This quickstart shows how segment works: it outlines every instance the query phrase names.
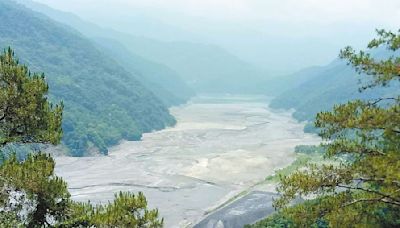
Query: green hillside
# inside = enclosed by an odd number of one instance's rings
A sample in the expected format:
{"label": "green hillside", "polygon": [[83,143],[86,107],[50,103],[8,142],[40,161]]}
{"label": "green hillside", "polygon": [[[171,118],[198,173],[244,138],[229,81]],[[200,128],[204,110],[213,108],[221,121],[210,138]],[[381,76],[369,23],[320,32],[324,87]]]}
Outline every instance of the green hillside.
{"label": "green hillside", "polygon": [[89,148],[97,148],[103,153],[107,153],[107,146],[115,144],[122,139],[139,139],[142,133],[160,129],[175,123],[174,118],[170,115],[166,106],[139,82],[133,74],[129,73],[115,61],[101,52],[88,40],[75,31],[48,18],[9,1],[0,1],[0,47],[12,46],[20,60],[27,65],[34,71],[45,72],[51,89],[50,98],[55,101],[64,100],[65,112],[63,125],[64,133],[63,143],[70,149],[72,156],[83,156]]}

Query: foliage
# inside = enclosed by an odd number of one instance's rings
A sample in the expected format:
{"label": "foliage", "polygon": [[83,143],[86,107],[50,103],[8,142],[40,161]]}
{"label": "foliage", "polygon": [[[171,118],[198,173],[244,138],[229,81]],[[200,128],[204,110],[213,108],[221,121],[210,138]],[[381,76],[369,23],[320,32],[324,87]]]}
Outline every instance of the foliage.
{"label": "foliage", "polygon": [[265,179],[268,181],[278,182],[279,181],[281,176],[286,176],[292,173],[300,168],[305,167],[309,162],[317,157],[314,153],[312,156],[299,154],[294,162],[290,165],[284,168],[275,171],[274,175],[269,176]]}
{"label": "foliage", "polygon": [[14,53],[9,47],[0,57],[0,145],[4,146],[10,143],[50,143],[57,144],[61,140],[62,134],[61,124],[63,108],[61,104],[54,107],[47,100],[48,85],[45,81],[44,74],[31,74],[26,66],[22,66],[14,57]]}
{"label": "foliage", "polygon": [[[276,213],[275,213],[265,219],[262,220],[254,224],[244,226],[247,228],[283,228],[302,227],[321,228],[325,228],[329,227],[327,223],[324,219],[318,218],[311,218],[307,220],[307,224],[300,225],[295,223],[295,222],[287,212],[286,213],[281,211]],[[305,208],[304,212],[305,212],[314,205],[316,205],[320,203],[318,199],[314,200],[312,200],[306,201],[298,205],[288,209],[289,210],[296,210],[300,207],[304,207]]]}
{"label": "foliage", "polygon": [[[281,208],[297,225],[308,227],[313,220],[324,219],[333,227],[346,227],[350,226],[369,227],[379,227],[400,225],[400,127],[400,91],[396,83],[400,78],[400,58],[393,55],[380,60],[372,58],[370,54],[363,52],[357,53],[349,47],[343,50],[340,56],[345,59],[361,73],[372,76],[373,80],[366,86],[361,87],[361,91],[368,89],[374,90],[380,86],[396,86],[394,97],[379,97],[370,101],[358,100],[351,101],[346,104],[336,105],[332,112],[322,112],[317,115],[316,126],[321,129],[320,135],[326,142],[326,157],[334,159],[346,154],[347,159],[338,165],[309,165],[307,169],[282,178],[278,190],[283,194],[275,203],[276,207]],[[385,46],[392,51],[398,50],[400,43],[400,32],[396,34],[382,30],[378,32],[379,38],[372,41],[367,47],[372,48]],[[304,196],[318,195],[318,203],[311,205],[301,204],[292,208],[287,208],[288,204],[299,195]]]}
{"label": "foliage", "polygon": [[1,188],[6,190],[2,194],[2,198],[6,197],[6,203],[11,194],[17,192],[22,192],[27,194],[27,199],[32,202],[32,207],[34,207],[31,214],[29,214],[27,220],[23,222],[30,227],[40,225],[38,226],[49,225],[48,218],[51,218],[57,221],[64,219],[65,216],[68,210],[69,199],[70,195],[67,189],[67,185],[62,179],[55,176],[54,173],[54,161],[50,156],[41,153],[33,155],[29,155],[25,162],[19,162],[15,156],[7,160],[0,167],[1,184]]}
{"label": "foliage", "polygon": [[62,104],[54,107],[48,101],[46,96],[48,91],[48,86],[43,75],[31,74],[26,66],[22,66],[14,57],[13,51],[9,48],[0,57],[0,76],[1,83],[0,94],[1,110],[2,116],[0,121],[1,135],[1,160],[0,173],[0,201],[3,209],[1,213],[2,220],[6,225],[17,224],[17,215],[22,217],[13,211],[22,205],[11,205],[8,198],[18,195],[17,193],[21,193],[19,198],[24,197],[26,192],[28,198],[34,203],[35,209],[27,220],[26,225],[31,226],[34,224],[44,225],[46,222],[46,216],[51,216],[55,218],[59,218],[65,210],[65,206],[70,194],[66,190],[66,184],[60,179],[55,177],[53,172],[54,166],[51,158],[42,154],[34,155],[30,155],[24,163],[20,163],[15,155],[8,159],[3,152],[5,147],[10,144],[49,143],[56,144],[60,142],[62,134],[61,124],[62,116]]}
{"label": "foliage", "polygon": [[279,182],[281,176],[285,176],[289,175],[298,170],[305,167],[310,163],[316,163],[329,162],[324,160],[323,156],[322,156],[325,150],[324,148],[320,146],[310,145],[299,145],[295,147],[296,159],[293,163],[288,166],[281,169],[276,170],[274,174],[269,176],[264,180],[274,182]]}
{"label": "foliage", "polygon": [[141,192],[136,196],[131,193],[123,193],[121,192],[115,196],[115,200],[107,205],[103,206],[102,205],[94,206],[89,203],[73,203],[72,208],[71,219],[70,219],[62,225],[74,227],[79,226],[112,227],[162,227],[163,223],[163,220],[158,218],[158,210],[147,210],[147,202],[145,197]]}
{"label": "foliage", "polygon": [[102,154],[107,154],[107,147],[116,144],[122,139],[133,140],[139,140],[142,133],[160,129],[175,124],[175,120],[169,113],[167,107],[138,81],[139,76],[126,71],[120,64],[97,49],[93,43],[75,31],[44,16],[15,3],[7,1],[0,1],[0,47],[12,46],[20,59],[32,70],[38,72],[46,72],[46,79],[50,86],[49,99],[53,101],[63,100],[65,105],[62,125],[64,134],[62,142],[69,148],[72,156],[84,156],[90,148],[97,148]]}
{"label": "foliage", "polygon": [[267,218],[260,221],[254,224],[250,225],[247,225],[243,228],[267,228],[265,227],[272,228],[290,228],[294,227],[293,221],[286,217],[285,216],[284,214],[280,213],[275,213]]}
{"label": "foliage", "polygon": [[[0,206],[0,227],[18,226],[37,227],[47,226],[60,227],[162,227],[163,220],[158,218],[158,210],[148,210],[145,196],[141,192],[136,196],[130,193],[119,193],[112,204],[94,206],[89,203],[78,203],[72,201],[65,182],[54,174],[54,160],[48,155],[39,153],[37,154],[30,154],[25,161],[19,162],[15,155],[6,161],[0,168]],[[16,195],[20,195],[17,197],[12,197]]]}

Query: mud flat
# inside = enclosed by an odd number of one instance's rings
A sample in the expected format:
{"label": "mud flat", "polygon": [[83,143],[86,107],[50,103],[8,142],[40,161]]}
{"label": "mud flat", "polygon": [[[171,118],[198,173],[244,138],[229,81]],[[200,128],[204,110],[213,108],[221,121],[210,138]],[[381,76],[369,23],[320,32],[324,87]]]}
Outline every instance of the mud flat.
{"label": "mud flat", "polygon": [[283,112],[269,109],[266,97],[257,96],[203,96],[193,99],[189,104],[170,109],[178,122],[175,127],[143,135],[143,140],[138,142],[123,142],[110,150],[109,156],[79,158],[57,157],[56,173],[68,182],[72,197],[76,200],[103,203],[113,198],[114,193],[121,191],[144,192],[149,202],[150,207],[157,207],[164,218],[166,227],[183,227],[192,226],[204,218],[205,214],[239,193],[262,180],[276,169],[289,165],[295,158],[294,147],[299,144],[316,144],[320,141],[316,136],[303,133],[303,125],[292,118],[290,112]]}

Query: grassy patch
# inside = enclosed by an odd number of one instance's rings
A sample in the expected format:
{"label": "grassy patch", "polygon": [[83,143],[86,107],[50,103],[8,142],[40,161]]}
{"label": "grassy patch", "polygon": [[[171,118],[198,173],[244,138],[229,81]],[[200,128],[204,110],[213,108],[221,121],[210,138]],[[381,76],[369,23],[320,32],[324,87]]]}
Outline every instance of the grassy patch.
{"label": "grassy patch", "polygon": [[296,160],[290,165],[284,168],[277,170],[276,170],[274,174],[269,176],[265,179],[268,182],[272,182],[274,183],[279,182],[279,176],[286,176],[301,168],[306,166],[309,163],[321,162],[323,160],[323,156],[319,153],[308,153],[306,154],[302,153],[298,153],[297,156]]}

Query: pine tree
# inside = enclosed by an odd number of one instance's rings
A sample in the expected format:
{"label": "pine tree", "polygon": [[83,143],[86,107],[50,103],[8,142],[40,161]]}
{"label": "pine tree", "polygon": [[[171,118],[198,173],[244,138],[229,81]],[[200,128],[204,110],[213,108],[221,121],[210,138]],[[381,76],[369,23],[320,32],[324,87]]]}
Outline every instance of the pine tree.
{"label": "pine tree", "polygon": [[48,88],[44,74],[31,74],[26,66],[20,65],[18,60],[14,58],[14,53],[10,47],[0,57],[0,146],[4,146],[10,143],[47,143],[58,144],[62,136],[62,130],[61,126],[63,105],[59,104],[53,107],[47,98]]}
{"label": "pine tree", "polygon": [[[26,198],[18,201],[23,202],[31,207],[31,212],[25,220],[21,222],[29,227],[49,225],[49,218],[55,221],[59,221],[65,219],[69,209],[70,199],[70,195],[67,188],[67,184],[60,178],[57,177],[54,173],[55,161],[48,155],[39,153],[37,154],[30,154],[27,159],[21,162],[17,160],[15,155],[5,161],[5,163],[0,166],[0,176],[3,181],[3,185],[1,186],[6,192],[6,199],[3,205],[8,204],[7,199],[13,194],[21,194]],[[18,213],[21,208],[9,206],[8,208],[12,210],[13,209]]]}
{"label": "pine tree", "polygon": [[[318,113],[315,124],[321,130],[321,136],[325,141],[326,157],[332,159],[342,158],[339,165],[309,165],[306,170],[298,171],[286,177],[282,177],[278,190],[283,194],[275,203],[276,207],[281,208],[299,226],[307,227],[314,225],[319,221],[324,221],[333,227],[380,227],[400,225],[400,90],[399,86],[400,76],[400,59],[397,52],[400,48],[400,33],[395,33],[379,30],[377,39],[372,40],[368,45],[369,49],[386,47],[391,55],[384,59],[374,59],[370,53],[362,51],[357,54],[350,46],[341,51],[340,57],[347,60],[359,72],[373,79],[367,85],[360,88],[361,92],[387,86],[394,86],[398,88],[391,97],[380,97],[371,101],[357,100],[351,101],[346,104],[336,105],[331,112]],[[293,207],[287,207],[297,195],[306,196],[318,196],[311,204],[303,204]]]}
{"label": "pine tree", "polygon": [[[47,98],[48,88],[44,74],[31,74],[26,66],[22,65],[15,59],[13,50],[9,47],[0,57],[0,180],[0,208],[9,210],[0,212],[3,221],[17,221],[26,220],[26,225],[32,226],[37,225],[45,225],[47,216],[53,216],[58,219],[66,210],[69,197],[65,182],[54,176],[54,162],[51,157],[41,154],[31,155],[23,162],[19,162],[15,155],[8,159],[4,152],[4,147],[9,144],[28,144],[32,143],[49,144],[58,144],[62,136],[62,130],[61,126],[63,105],[59,104],[53,107]],[[20,194],[26,197],[26,202],[32,202],[34,209],[30,218],[18,219],[18,213],[24,205],[9,205],[9,199],[14,194]]]}
{"label": "pine tree", "polygon": [[138,195],[130,193],[125,193],[121,192],[115,195],[114,201],[104,206],[100,205],[94,206],[89,203],[74,203],[72,206],[73,210],[72,211],[71,219],[64,223],[63,226],[68,227],[86,226],[87,227],[141,227],[158,228],[163,226],[163,219],[158,219],[158,209],[150,210],[147,209],[147,201],[145,197],[140,191]]}

